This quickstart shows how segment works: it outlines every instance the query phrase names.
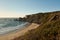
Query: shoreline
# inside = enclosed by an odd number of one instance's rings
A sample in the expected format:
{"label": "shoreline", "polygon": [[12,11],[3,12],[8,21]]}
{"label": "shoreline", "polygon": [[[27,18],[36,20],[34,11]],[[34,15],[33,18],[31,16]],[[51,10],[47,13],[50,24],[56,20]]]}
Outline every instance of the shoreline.
{"label": "shoreline", "polygon": [[[37,28],[39,25],[34,23],[31,23],[31,24],[24,26],[26,27],[21,30],[18,29],[17,31],[6,34],[7,35],[0,36],[0,40],[11,40],[15,38],[19,37],[23,35],[30,30],[33,29]],[[33,27],[34,26],[36,27]]]}
{"label": "shoreline", "polygon": [[0,36],[2,36],[15,32],[23,30],[25,27],[26,29],[26,25],[27,26],[31,23],[26,23],[28,24],[23,25],[21,29],[21,27],[17,29],[10,31],[6,33],[0,34]]}
{"label": "shoreline", "polygon": [[23,27],[22,24],[19,28],[15,28],[14,30],[9,31],[5,33],[0,34],[0,36],[2,36],[13,32],[17,32],[18,30],[22,30],[28,25],[30,24],[27,22],[23,24]]}

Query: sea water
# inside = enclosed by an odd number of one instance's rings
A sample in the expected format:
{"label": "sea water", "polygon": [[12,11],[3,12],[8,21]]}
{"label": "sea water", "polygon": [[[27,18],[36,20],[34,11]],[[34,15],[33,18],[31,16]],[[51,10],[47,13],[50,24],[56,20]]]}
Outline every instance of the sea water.
{"label": "sea water", "polygon": [[14,21],[14,18],[0,18],[0,35],[3,34],[13,31],[19,29],[23,28],[28,22],[18,21]]}

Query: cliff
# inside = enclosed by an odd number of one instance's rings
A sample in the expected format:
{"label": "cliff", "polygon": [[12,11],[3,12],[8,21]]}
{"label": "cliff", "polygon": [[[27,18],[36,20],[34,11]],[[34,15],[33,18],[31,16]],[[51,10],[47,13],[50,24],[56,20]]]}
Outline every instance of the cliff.
{"label": "cliff", "polygon": [[[25,34],[25,35],[15,38],[14,40],[60,40],[60,11],[54,11],[56,12],[52,12],[40,13],[29,15],[26,16],[24,20],[30,22],[31,23],[35,23],[40,25],[38,28],[31,30],[26,33]],[[34,27],[34,26],[33,25],[33,27]]]}

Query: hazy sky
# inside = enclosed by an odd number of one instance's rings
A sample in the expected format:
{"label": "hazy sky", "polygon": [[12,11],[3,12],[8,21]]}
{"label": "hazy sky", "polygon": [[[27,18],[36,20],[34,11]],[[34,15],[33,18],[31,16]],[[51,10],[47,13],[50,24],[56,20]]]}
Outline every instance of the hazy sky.
{"label": "hazy sky", "polygon": [[22,17],[27,14],[37,13],[40,12],[44,12],[53,11],[60,10],[60,0],[0,0],[0,17],[17,17],[22,16]]}

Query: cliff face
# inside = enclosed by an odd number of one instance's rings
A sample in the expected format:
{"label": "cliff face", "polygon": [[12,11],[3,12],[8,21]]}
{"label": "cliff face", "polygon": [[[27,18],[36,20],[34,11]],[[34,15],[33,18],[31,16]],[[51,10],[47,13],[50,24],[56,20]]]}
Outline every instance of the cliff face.
{"label": "cliff face", "polygon": [[16,40],[60,40],[60,11],[55,11],[57,12],[51,12],[43,13],[39,13],[31,15],[27,15],[25,18],[25,20],[32,23],[36,23],[40,25],[39,27],[33,30],[31,30],[24,35],[20,37],[13,39]]}
{"label": "cliff face", "polygon": [[56,12],[51,12],[47,13],[49,12],[45,13],[40,13],[29,15],[26,16],[26,19],[28,22],[41,24],[42,23],[46,22],[53,19],[54,17],[58,19],[58,16],[60,16],[60,12],[58,11]]}

